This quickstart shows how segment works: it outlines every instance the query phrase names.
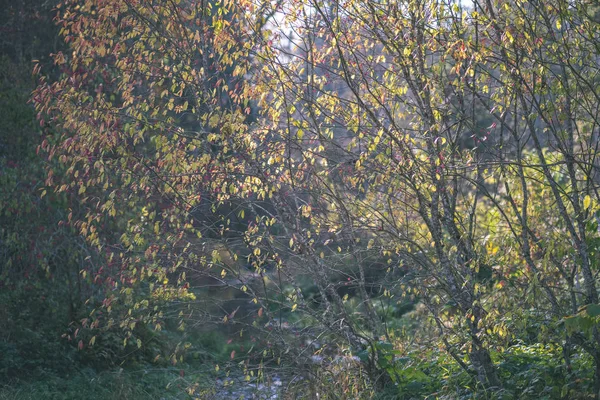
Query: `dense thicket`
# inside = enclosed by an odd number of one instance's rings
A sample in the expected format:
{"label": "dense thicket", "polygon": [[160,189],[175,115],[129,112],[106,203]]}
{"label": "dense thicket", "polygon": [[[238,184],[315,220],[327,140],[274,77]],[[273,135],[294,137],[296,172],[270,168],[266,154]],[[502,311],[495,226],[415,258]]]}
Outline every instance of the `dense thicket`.
{"label": "dense thicket", "polygon": [[[487,0],[470,3],[430,1],[164,1],[87,0],[62,2],[55,11],[60,38],[47,48],[22,33],[24,11],[8,13],[3,25],[17,32],[14,40],[0,43],[6,54],[2,104],[18,122],[2,125],[2,203],[0,249],[4,312],[17,322],[1,331],[14,360],[2,370],[19,377],[32,347],[63,354],[98,368],[139,365],[181,369],[178,383],[193,397],[222,396],[247,383],[260,392],[268,382],[286,382],[288,396],[312,398],[598,398],[600,394],[600,306],[597,289],[599,237],[598,115],[599,35],[598,8],[592,2]],[[25,102],[31,84],[21,66],[35,56],[42,61],[33,68],[39,83],[31,96],[38,122]],[[63,344],[50,347],[39,341],[64,332]],[[33,5],[23,8],[49,19],[49,11]],[[47,329],[33,338],[34,325],[47,320]],[[39,300],[22,309],[32,290]],[[40,57],[52,51],[52,66]]]}

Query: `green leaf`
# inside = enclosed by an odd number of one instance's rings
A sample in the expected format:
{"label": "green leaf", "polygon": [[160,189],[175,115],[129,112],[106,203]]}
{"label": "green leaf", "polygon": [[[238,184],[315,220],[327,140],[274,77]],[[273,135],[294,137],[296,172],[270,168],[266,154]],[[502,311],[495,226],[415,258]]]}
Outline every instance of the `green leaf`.
{"label": "green leaf", "polygon": [[367,362],[369,359],[369,354],[368,350],[363,350],[359,352],[355,355],[363,362]]}
{"label": "green leaf", "polygon": [[600,315],[600,305],[598,304],[589,304],[586,308],[586,312],[588,316],[592,317],[596,317]]}

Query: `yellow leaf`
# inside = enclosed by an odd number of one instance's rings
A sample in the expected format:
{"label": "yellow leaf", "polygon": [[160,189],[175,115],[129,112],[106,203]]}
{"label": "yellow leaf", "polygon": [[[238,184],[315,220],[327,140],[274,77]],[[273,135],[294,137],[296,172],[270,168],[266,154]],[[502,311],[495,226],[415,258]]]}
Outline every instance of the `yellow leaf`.
{"label": "yellow leaf", "polygon": [[296,310],[297,306],[297,304],[294,304],[292,307],[291,311],[294,312]]}
{"label": "yellow leaf", "polygon": [[588,209],[590,207],[591,203],[591,197],[588,195],[586,195],[583,201],[583,205],[584,209]]}

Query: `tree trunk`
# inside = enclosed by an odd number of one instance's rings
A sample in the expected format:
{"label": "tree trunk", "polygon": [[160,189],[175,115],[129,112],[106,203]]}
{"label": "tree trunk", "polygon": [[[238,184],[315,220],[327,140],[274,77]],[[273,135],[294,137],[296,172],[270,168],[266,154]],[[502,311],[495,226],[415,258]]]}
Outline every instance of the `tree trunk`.
{"label": "tree trunk", "polygon": [[501,387],[500,379],[499,379],[488,350],[479,346],[478,348],[474,346],[474,347],[470,354],[470,360],[477,374],[478,381],[487,388],[497,388]]}
{"label": "tree trunk", "polygon": [[596,351],[594,355],[594,365],[595,369],[594,374],[594,398],[600,400],[600,351]]}

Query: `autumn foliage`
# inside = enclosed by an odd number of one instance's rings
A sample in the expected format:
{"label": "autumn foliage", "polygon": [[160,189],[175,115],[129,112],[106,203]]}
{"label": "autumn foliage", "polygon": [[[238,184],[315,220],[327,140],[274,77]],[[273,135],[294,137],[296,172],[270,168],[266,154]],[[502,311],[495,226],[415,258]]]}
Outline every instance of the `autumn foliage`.
{"label": "autumn foliage", "polygon": [[[549,0],[531,2],[491,0],[470,3],[426,1],[168,1],[89,0],[63,2],[58,8],[57,23],[68,50],[52,55],[61,77],[49,80],[37,66],[40,82],[32,97],[40,125],[52,127],[38,149],[51,162],[43,195],[59,193],[78,199],[81,212],[68,215],[59,223],[74,228],[94,250],[97,262],[82,265],[81,276],[88,282],[93,311],[78,323],[90,336],[82,346],[93,346],[100,332],[118,331],[126,345],[142,348],[145,337],[139,326],[159,332],[173,316],[180,328],[200,323],[222,324],[231,332],[266,338],[245,352],[229,353],[249,380],[270,365],[307,371],[305,377],[321,376],[323,369],[336,376],[338,363],[323,364],[316,374],[307,365],[312,356],[347,359],[352,378],[343,389],[364,394],[423,381],[419,394],[436,385],[418,365],[402,366],[412,350],[404,321],[418,318],[416,347],[441,351],[443,362],[454,367],[462,386],[508,396],[526,392],[510,364],[531,341],[542,340],[565,373],[547,392],[556,399],[575,393],[573,366],[582,360],[595,366],[595,375],[586,377],[589,390],[600,394],[600,309],[597,286],[598,226],[598,25],[592,3]],[[205,285],[219,287],[230,299],[207,304]],[[419,304],[411,317],[403,317],[405,305]]]}

